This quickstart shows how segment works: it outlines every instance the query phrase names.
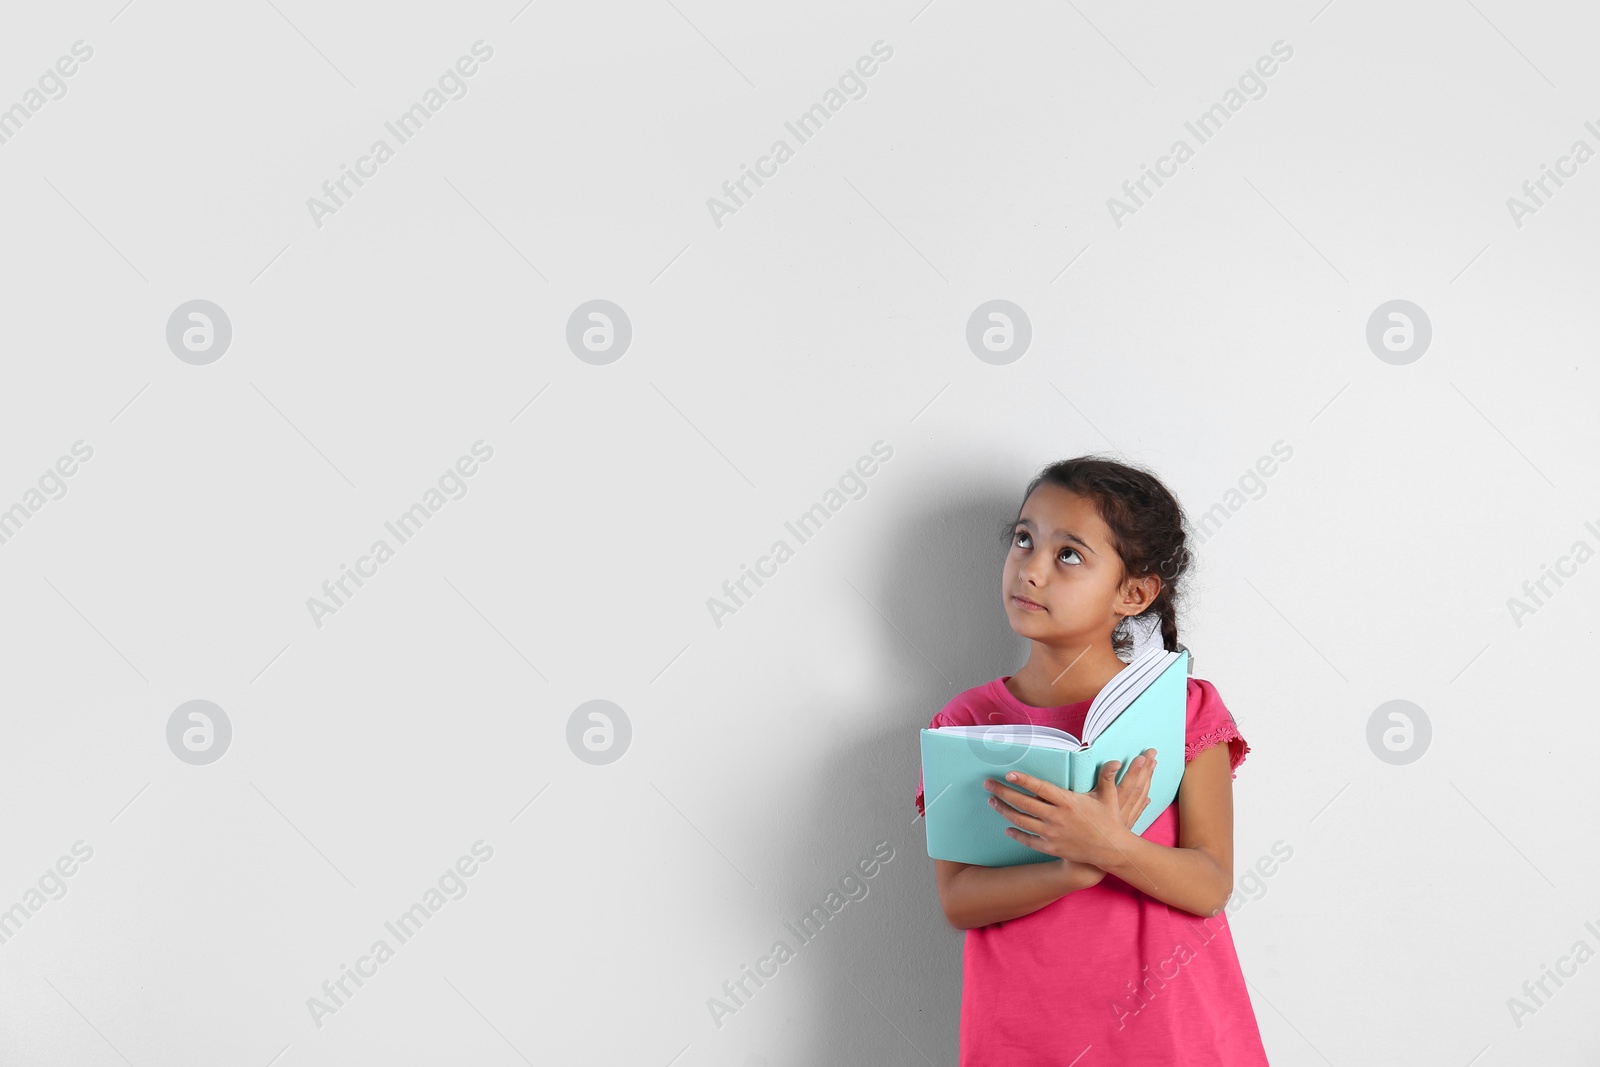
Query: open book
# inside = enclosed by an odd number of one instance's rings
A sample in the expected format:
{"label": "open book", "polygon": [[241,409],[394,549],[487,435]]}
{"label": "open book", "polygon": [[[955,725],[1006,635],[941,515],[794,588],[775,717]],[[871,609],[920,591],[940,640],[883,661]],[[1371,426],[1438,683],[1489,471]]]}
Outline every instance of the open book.
{"label": "open book", "polygon": [[996,867],[1048,861],[1056,858],[1029,848],[1004,833],[1013,824],[987,804],[991,794],[981,783],[991,778],[1032,795],[1014,783],[1005,783],[1005,774],[1013,769],[1077,792],[1091,792],[1105,763],[1120,760],[1118,782],[1127,772],[1129,764],[1148,747],[1156,750],[1157,765],[1149,789],[1150,802],[1132,829],[1141,835],[1174,800],[1183,774],[1187,715],[1187,651],[1170,652],[1157,648],[1128,663],[1095,697],[1085,717],[1082,740],[1062,730],[1023,723],[925,728],[920,733],[928,855],[933,858]]}

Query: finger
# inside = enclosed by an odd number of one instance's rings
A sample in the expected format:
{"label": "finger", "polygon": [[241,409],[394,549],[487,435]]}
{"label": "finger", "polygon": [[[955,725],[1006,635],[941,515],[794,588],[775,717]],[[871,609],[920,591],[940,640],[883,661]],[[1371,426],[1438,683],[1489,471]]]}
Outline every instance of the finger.
{"label": "finger", "polygon": [[1138,780],[1138,791],[1142,794],[1147,794],[1158,762],[1154,756],[1147,753],[1142,764],[1137,772]]}
{"label": "finger", "polygon": [[1039,816],[1046,814],[1050,806],[1048,802],[1037,797],[1030,796],[1020,791],[1001,784],[991,779],[985,781],[985,787],[995,796],[1011,807]]}
{"label": "finger", "polygon": [[1012,827],[1007,827],[1004,832],[1014,840],[1018,841],[1034,851],[1042,851],[1040,840],[1037,836],[1027,833]]}
{"label": "finger", "polygon": [[1009,771],[1005,776],[1006,781],[1019,788],[1027,790],[1045,800],[1054,802],[1063,792],[1062,788],[1053,783],[1040,779],[1021,771]]}
{"label": "finger", "polygon": [[1147,750],[1132,762],[1129,772],[1118,786],[1118,797],[1124,824],[1131,828],[1148,804],[1148,790],[1154,763],[1150,756],[1151,750]]}
{"label": "finger", "polygon": [[1145,771],[1150,763],[1150,756],[1146,753],[1142,753],[1134,757],[1128,764],[1128,772],[1124,777],[1125,780]]}
{"label": "finger", "polygon": [[1124,808],[1127,808],[1138,795],[1141,790],[1141,767],[1134,767],[1123,777],[1117,788],[1118,796]]}
{"label": "finger", "polygon": [[990,807],[1003,817],[1020,828],[1030,833],[1038,833],[1045,825],[1042,820],[1026,813],[1016,810],[997,798],[991,797],[988,802]]}
{"label": "finger", "polygon": [[[1152,750],[1148,750],[1135,756],[1127,765],[1127,773],[1123,775],[1119,786],[1138,775],[1148,773],[1152,758],[1150,754]],[[1121,767],[1120,761],[1115,761],[1107,766]]]}
{"label": "finger", "polygon": [[1095,798],[1106,803],[1118,803],[1120,794],[1116,776],[1122,765],[1121,761],[1109,761],[1101,770],[1094,792]]}

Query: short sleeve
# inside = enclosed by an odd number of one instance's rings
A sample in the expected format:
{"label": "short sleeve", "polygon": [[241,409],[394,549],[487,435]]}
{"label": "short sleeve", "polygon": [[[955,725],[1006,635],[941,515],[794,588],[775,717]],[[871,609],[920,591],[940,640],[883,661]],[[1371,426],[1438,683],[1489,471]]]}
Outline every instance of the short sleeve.
{"label": "short sleeve", "polygon": [[1229,747],[1230,776],[1236,778],[1236,771],[1249,751],[1249,746],[1239,731],[1235,721],[1212,684],[1206,680],[1190,678],[1188,682],[1188,715],[1186,727],[1185,763],[1193,760],[1201,751],[1220,743],[1227,743]]}
{"label": "short sleeve", "polygon": [[[914,802],[916,808],[919,814],[925,817],[924,802],[924,785],[920,769],[919,770],[919,781]],[[942,710],[934,716],[930,721],[927,728],[932,729],[940,728],[945,726],[954,725]]]}

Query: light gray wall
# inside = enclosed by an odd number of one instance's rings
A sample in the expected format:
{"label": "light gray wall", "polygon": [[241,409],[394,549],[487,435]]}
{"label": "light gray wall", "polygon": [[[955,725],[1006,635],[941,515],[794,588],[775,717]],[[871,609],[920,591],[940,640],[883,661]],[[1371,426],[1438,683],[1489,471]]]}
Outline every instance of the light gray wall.
{"label": "light gray wall", "polygon": [[[953,695],[1023,663],[998,601],[1002,522],[1039,466],[1099,450],[1154,467],[1195,516],[1222,507],[1199,555],[1183,637],[1254,747],[1236,782],[1234,937],[1274,1064],[1568,1064],[1595,1053],[1600,963],[1586,961],[1536,1002],[1522,988],[1600,932],[1589,754],[1600,740],[1590,673],[1600,516],[1595,479],[1594,245],[1600,163],[1591,161],[1520,220],[1506,201],[1581,140],[1598,149],[1592,14],[1576,5],[1254,4],[1213,9],[1037,4],[476,3],[422,6],[100,0],[13,8],[0,35],[0,106],[23,105],[1,146],[5,381],[0,394],[0,507],[23,507],[0,552],[6,699],[0,908],[22,905],[0,950],[0,1059],[9,1064],[604,1063],[755,1066],[956,1063],[962,936],[943,922],[915,813],[916,730]],[[893,855],[797,956],[720,1022],[707,1005],[880,844]],[[622,308],[632,333],[621,359],[591,364],[568,347],[568,320],[594,299]],[[968,319],[991,299],[1020,307],[1032,330],[1021,358],[988,363],[967,346]],[[880,40],[893,53],[805,144],[785,129]],[[386,129],[480,39],[493,51],[405,144]],[[385,530],[479,442],[494,451],[406,544]],[[1185,129],[1281,41],[1293,53],[1205,144]],[[1368,321],[1396,299],[1421,309],[1433,336],[1390,363],[1367,343]],[[783,525],[820,501],[876,442],[892,454],[804,545]],[[568,743],[594,699],[620,707],[632,734],[592,766]],[[782,537],[795,551],[735,613],[715,622],[707,602]],[[315,1018],[308,1001],[381,938],[395,951],[335,1012]],[[1194,155],[1120,221],[1107,202],[1181,138]],[[1396,765],[1367,740],[1398,699],[1432,730]],[[707,204],[781,138],[794,154],[730,214]],[[395,554],[316,619],[308,601],[383,538]],[[307,203],[382,138],[394,153],[328,212]],[[1582,541],[1584,562],[1520,619],[1507,602]],[[452,894],[404,944],[385,928],[441,879]],[[180,342],[193,300],[232,339],[191,354]],[[195,699],[232,735],[181,741]],[[46,72],[79,41],[93,52],[58,90]],[[1293,859],[1247,880],[1280,841]]]}

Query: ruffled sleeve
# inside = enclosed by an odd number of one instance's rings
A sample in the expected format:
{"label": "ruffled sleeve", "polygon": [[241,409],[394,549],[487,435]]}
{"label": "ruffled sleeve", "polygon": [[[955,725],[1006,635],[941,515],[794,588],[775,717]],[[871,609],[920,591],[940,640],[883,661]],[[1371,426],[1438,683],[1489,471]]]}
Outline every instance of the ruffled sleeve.
{"label": "ruffled sleeve", "polygon": [[1229,747],[1230,777],[1237,778],[1236,771],[1249,751],[1249,746],[1239,731],[1235,721],[1212,684],[1202,679],[1190,678],[1188,682],[1188,716],[1186,730],[1185,763],[1191,761],[1202,751],[1217,744],[1226,742]]}
{"label": "ruffled sleeve", "polygon": [[[916,792],[914,803],[919,814],[925,817],[924,802],[924,785],[921,773],[919,768],[919,782]],[[932,729],[939,728],[950,725],[954,725],[947,717],[944,711],[940,711],[930,721],[927,728]]]}

